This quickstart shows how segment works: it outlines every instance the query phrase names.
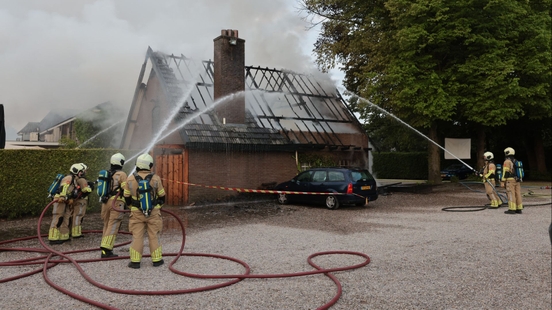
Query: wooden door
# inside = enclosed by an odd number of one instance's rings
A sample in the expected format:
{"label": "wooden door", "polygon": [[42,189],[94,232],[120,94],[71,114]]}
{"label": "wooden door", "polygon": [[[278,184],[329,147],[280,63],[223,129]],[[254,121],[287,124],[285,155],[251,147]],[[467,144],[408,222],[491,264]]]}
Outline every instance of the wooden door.
{"label": "wooden door", "polygon": [[188,177],[187,152],[184,150],[182,154],[177,154],[159,155],[155,157],[155,173],[161,177],[166,194],[165,204],[173,206],[185,205],[188,201],[188,185],[186,184]]}

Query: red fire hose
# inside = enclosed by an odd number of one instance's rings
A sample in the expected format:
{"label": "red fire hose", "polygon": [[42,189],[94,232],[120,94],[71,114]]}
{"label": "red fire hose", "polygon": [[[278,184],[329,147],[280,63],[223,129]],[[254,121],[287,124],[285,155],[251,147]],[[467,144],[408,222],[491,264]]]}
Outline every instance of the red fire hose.
{"label": "red fire hose", "polygon": [[[367,265],[371,262],[369,256],[363,253],[350,251],[331,251],[314,253],[308,257],[307,262],[317,270],[301,272],[280,274],[250,274],[250,268],[248,264],[238,259],[222,255],[198,253],[184,253],[185,239],[186,235],[183,223],[175,213],[162,209],[161,211],[170,215],[178,221],[182,231],[182,239],[180,250],[176,253],[163,253],[164,256],[175,256],[169,264],[169,268],[173,273],[188,277],[206,279],[228,279],[228,281],[217,284],[189,289],[182,289],[157,291],[126,290],[108,286],[95,281],[81,268],[80,263],[95,262],[107,260],[129,259],[129,256],[123,256],[100,259],[86,259],[76,260],[72,258],[70,254],[94,251],[98,251],[98,248],[64,252],[57,251],[48,246],[43,240],[40,229],[44,215],[49,208],[55,201],[51,201],[44,209],[39,218],[37,229],[37,236],[16,239],[0,242],[0,245],[10,244],[37,238],[43,248],[18,248],[0,247],[0,251],[16,251],[44,254],[36,257],[0,263],[0,266],[42,265],[40,268],[10,278],[0,279],[0,284],[42,272],[46,282],[55,289],[67,295],[84,302],[105,309],[118,309],[80,295],[58,285],[48,277],[48,269],[52,268],[61,263],[71,263],[88,282],[99,288],[116,293],[134,295],[167,295],[191,293],[217,289],[234,284],[248,278],[278,278],[295,277],[319,274],[323,274],[332,280],[337,287],[337,291],[332,299],[317,309],[328,309],[338,301],[342,293],[342,287],[340,281],[331,273],[340,271],[356,269]],[[198,256],[222,259],[235,262],[244,266],[244,273],[232,275],[205,275],[189,273],[175,269],[174,265],[181,256]],[[350,266],[325,269],[312,262],[314,257],[333,254],[342,254],[360,256],[366,260],[362,263]],[[103,232],[89,230],[84,233],[101,233]],[[114,246],[118,247],[130,243],[130,241]],[[115,210],[121,212],[131,212],[128,210]],[[62,259],[52,259],[57,255]],[[119,232],[123,234],[130,234],[127,232]],[[151,255],[143,255],[148,258]]]}

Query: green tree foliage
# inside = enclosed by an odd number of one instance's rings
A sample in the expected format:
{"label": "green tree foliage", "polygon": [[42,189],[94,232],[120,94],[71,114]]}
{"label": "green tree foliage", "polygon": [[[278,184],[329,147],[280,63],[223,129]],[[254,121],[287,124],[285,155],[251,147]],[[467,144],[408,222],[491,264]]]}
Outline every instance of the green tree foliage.
{"label": "green tree foliage", "polygon": [[111,148],[115,144],[114,141],[119,135],[123,123],[116,124],[111,127],[103,128],[98,125],[98,122],[77,118],[74,122],[76,141],[66,136],[62,137],[59,142],[62,148]]}
{"label": "green tree foliage", "polygon": [[[350,91],[374,103],[417,128],[423,129],[434,142],[439,143],[445,128],[450,128],[450,123],[483,130],[490,127],[509,125],[513,121],[521,118],[550,119],[552,115],[551,89],[551,23],[550,12],[551,0],[531,1],[460,0],[456,1],[436,0],[301,0],[306,13],[321,19],[322,30],[314,49],[321,68],[328,69],[340,65],[345,73],[344,86]],[[430,142],[428,146],[429,181],[439,182],[439,149]],[[369,113],[369,105],[362,101],[353,102],[353,108],[372,121],[374,115]]]}

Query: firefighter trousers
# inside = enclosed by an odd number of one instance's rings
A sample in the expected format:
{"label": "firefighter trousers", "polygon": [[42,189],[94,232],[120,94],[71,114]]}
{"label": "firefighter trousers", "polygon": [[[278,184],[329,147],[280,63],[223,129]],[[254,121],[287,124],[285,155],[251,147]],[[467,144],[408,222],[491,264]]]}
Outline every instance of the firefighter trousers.
{"label": "firefighter trousers", "polygon": [[117,234],[120,228],[124,215],[123,211],[125,206],[124,201],[117,199],[116,201],[115,197],[111,197],[107,202],[102,204],[101,213],[101,217],[103,221],[103,231],[101,243],[101,248],[107,250],[111,250],[113,249]]}
{"label": "firefighter trousers", "polygon": [[132,234],[132,242],[129,249],[131,262],[140,262],[143,254],[144,242],[145,236],[147,232],[150,253],[152,262],[159,262],[162,258],[162,250],[159,237],[162,230],[163,224],[160,208],[154,208],[149,216],[145,216],[142,211],[135,207],[132,207],[129,219],[129,230]]}
{"label": "firefighter trousers", "polygon": [[73,209],[71,225],[71,237],[78,238],[82,236],[82,222],[85,215],[88,203],[88,200],[83,198],[75,200],[73,204]]}

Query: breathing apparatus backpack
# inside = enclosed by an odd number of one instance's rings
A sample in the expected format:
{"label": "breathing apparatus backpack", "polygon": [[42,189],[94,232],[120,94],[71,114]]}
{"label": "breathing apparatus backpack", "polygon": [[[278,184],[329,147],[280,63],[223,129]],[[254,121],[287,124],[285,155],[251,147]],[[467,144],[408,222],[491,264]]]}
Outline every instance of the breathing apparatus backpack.
{"label": "breathing apparatus backpack", "polygon": [[57,175],[51,184],[48,189],[48,198],[54,197],[56,193],[57,194],[62,180],[65,176],[62,174],[57,174]]}
{"label": "breathing apparatus backpack", "polygon": [[513,160],[514,169],[515,179],[521,181],[522,181],[524,176],[524,170],[522,161],[514,159]]}
{"label": "breathing apparatus backpack", "polygon": [[139,207],[147,218],[150,214],[154,207],[154,200],[155,202],[154,196],[155,194],[151,185],[149,184],[154,174],[148,174],[144,180],[143,178],[136,173],[134,173],[135,179],[137,180],[138,186],[137,190]]}
{"label": "breathing apparatus backpack", "polygon": [[502,178],[502,165],[500,164],[496,164],[495,176],[495,180],[496,182],[500,182]]}
{"label": "breathing apparatus backpack", "polygon": [[109,197],[109,193],[111,186],[111,180],[112,176],[110,171],[106,170],[101,170],[98,177],[97,181],[97,185],[96,192],[99,197],[99,201],[105,203]]}

